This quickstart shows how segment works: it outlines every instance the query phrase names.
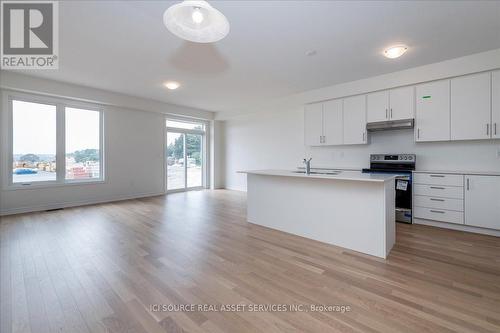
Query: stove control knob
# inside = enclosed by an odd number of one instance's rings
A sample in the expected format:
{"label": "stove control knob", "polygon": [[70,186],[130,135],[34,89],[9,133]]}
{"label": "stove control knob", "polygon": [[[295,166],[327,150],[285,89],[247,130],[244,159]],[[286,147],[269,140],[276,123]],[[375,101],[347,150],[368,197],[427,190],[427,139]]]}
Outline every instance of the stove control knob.
{"label": "stove control knob", "polygon": [[413,160],[413,156],[410,155],[408,158],[409,160]]}

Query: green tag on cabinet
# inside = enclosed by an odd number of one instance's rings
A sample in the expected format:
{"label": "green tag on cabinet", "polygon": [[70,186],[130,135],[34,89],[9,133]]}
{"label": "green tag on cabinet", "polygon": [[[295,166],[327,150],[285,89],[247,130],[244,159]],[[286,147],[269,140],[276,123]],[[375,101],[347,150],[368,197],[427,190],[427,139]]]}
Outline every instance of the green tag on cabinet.
{"label": "green tag on cabinet", "polygon": [[425,95],[427,96],[422,96],[423,99],[428,99],[432,97],[429,95]]}

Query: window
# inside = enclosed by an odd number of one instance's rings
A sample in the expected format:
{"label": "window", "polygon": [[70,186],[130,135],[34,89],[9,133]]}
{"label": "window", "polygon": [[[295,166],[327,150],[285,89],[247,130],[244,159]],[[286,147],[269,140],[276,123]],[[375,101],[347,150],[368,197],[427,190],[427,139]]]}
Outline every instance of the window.
{"label": "window", "polygon": [[190,122],[167,120],[166,122],[166,126],[172,128],[184,129],[193,130],[200,130],[204,131],[205,127],[206,126],[202,123]]}
{"label": "window", "polygon": [[166,140],[167,144],[166,154],[167,172],[167,191],[192,189],[203,187],[205,178],[205,154],[206,148],[205,136],[206,124],[199,122],[186,122],[174,120],[166,120],[167,132],[167,136]]}
{"label": "window", "polygon": [[14,186],[24,186],[36,184],[62,184],[70,182],[93,181],[99,181],[103,179],[102,137],[102,111],[92,107],[84,107],[80,108],[64,104],[56,100],[35,99],[30,96],[21,98],[9,97],[11,124],[10,130],[12,171],[8,183]]}
{"label": "window", "polygon": [[66,139],[65,143],[66,153],[65,163],[66,167],[65,178],[69,180],[82,179],[100,179],[100,113],[97,111],[65,107],[65,125]]}
{"label": "window", "polygon": [[34,103],[15,100],[12,103],[12,123],[13,133],[12,138],[13,142],[12,157],[13,164],[12,183],[27,183],[41,181],[56,181],[56,105]]}

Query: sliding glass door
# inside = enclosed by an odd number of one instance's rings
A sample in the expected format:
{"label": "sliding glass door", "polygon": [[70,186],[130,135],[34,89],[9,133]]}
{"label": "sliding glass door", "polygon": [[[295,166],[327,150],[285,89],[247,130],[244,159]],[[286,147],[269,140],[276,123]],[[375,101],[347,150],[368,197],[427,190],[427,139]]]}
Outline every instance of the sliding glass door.
{"label": "sliding glass door", "polygon": [[185,150],[184,152],[185,143],[184,145],[185,137],[183,133],[168,132],[167,135],[167,190],[175,190],[184,189],[186,185],[186,175],[184,167],[185,165]]}
{"label": "sliding glass door", "polygon": [[191,189],[202,188],[204,184],[205,164],[204,152],[205,126],[201,123],[191,123],[167,120],[167,139],[166,137],[167,146],[166,153],[167,191],[179,191]]}
{"label": "sliding glass door", "polygon": [[203,159],[202,144],[203,139],[202,135],[196,134],[185,134],[186,146],[186,157],[187,163],[186,162],[187,188],[201,187],[203,184],[203,176],[202,157]]}

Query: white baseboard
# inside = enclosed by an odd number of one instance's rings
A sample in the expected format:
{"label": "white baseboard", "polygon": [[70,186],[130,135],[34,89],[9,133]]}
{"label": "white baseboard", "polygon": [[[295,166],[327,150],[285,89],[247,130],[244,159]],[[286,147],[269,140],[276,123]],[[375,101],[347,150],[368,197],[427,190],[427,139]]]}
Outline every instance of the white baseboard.
{"label": "white baseboard", "polygon": [[227,186],[223,189],[235,191],[244,192],[245,192],[246,194],[247,190],[246,188],[236,187],[227,187]]}
{"label": "white baseboard", "polygon": [[0,216],[4,216],[25,213],[43,211],[54,209],[66,208],[96,204],[103,203],[135,199],[162,195],[166,193],[160,192],[156,193],[144,193],[128,195],[119,196],[107,198],[96,200],[87,200],[68,202],[56,203],[45,205],[34,206],[20,207],[10,209],[0,210]]}
{"label": "white baseboard", "polygon": [[456,230],[475,233],[488,235],[500,237],[500,230],[489,229],[476,227],[472,226],[456,224],[427,220],[415,218],[413,220],[413,224],[418,224],[437,227]]}

